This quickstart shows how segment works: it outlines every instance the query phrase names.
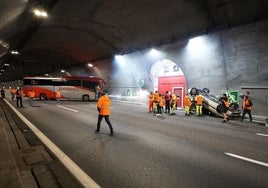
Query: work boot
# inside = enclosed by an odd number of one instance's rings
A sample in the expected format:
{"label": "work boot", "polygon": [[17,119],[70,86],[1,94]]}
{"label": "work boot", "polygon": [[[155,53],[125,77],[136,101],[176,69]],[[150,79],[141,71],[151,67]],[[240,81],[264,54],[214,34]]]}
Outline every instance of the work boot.
{"label": "work boot", "polygon": [[99,133],[100,131],[99,130],[95,130],[95,133]]}

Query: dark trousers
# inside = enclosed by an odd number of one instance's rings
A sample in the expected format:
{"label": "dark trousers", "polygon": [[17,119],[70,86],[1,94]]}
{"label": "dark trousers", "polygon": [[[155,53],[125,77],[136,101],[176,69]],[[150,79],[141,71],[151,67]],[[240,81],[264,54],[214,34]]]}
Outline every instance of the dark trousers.
{"label": "dark trousers", "polygon": [[248,113],[250,121],[252,121],[252,119],[251,110],[245,109],[243,110],[242,119],[241,120],[243,121],[246,113],[247,115]]}
{"label": "dark trousers", "polygon": [[100,129],[101,122],[104,116],[106,123],[107,123],[109,127],[111,132],[113,131],[113,128],[111,123],[109,119],[109,115],[99,115],[98,118],[97,127],[97,131],[101,130]]}
{"label": "dark trousers", "polygon": [[171,101],[167,100],[165,102],[165,111],[166,113],[170,113],[170,102]]}
{"label": "dark trousers", "polygon": [[17,107],[23,107],[22,102],[22,97],[18,97],[16,98],[17,100]]}

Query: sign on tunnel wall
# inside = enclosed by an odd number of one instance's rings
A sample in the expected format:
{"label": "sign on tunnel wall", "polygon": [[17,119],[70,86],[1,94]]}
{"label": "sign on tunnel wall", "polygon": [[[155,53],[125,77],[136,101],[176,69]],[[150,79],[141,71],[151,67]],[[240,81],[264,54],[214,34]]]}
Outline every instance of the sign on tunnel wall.
{"label": "sign on tunnel wall", "polygon": [[235,103],[239,104],[239,95],[238,91],[232,90],[225,90],[221,93],[225,93],[226,94],[228,98],[230,103]]}

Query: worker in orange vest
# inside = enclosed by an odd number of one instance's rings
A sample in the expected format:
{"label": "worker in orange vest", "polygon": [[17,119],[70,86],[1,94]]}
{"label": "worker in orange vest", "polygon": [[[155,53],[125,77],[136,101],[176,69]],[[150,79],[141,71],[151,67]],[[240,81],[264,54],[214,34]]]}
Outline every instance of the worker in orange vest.
{"label": "worker in orange vest", "polygon": [[158,91],[154,91],[156,92],[153,94],[153,110],[154,114],[158,115],[159,113],[160,115],[160,104],[159,106],[160,99]]}
{"label": "worker in orange vest", "polygon": [[149,112],[153,112],[153,92],[150,92],[150,93],[148,97],[148,106]]}
{"label": "worker in orange vest", "polygon": [[21,88],[18,88],[16,92],[17,105],[18,109],[19,107],[23,107],[22,103],[23,91]]}
{"label": "worker in orange vest", "polygon": [[243,112],[241,121],[243,121],[246,113],[249,115],[250,121],[252,121],[252,117],[251,113],[253,104],[251,100],[250,101],[249,96],[245,96],[242,107],[243,108]]}
{"label": "worker in orange vest", "polygon": [[189,93],[186,93],[185,97],[184,95],[184,103],[185,115],[188,116],[190,115],[190,107],[192,103],[191,102],[190,98],[189,97]]}
{"label": "worker in orange vest", "polygon": [[177,97],[175,93],[173,93],[171,97],[171,104],[170,109],[171,107],[170,115],[174,115],[175,113],[177,102]]}
{"label": "worker in orange vest", "polygon": [[61,96],[60,90],[59,88],[56,92],[56,97],[55,95],[57,103],[58,104],[60,104],[60,100]]}
{"label": "worker in orange vest", "polygon": [[105,119],[105,120],[109,127],[110,131],[110,133],[111,137],[114,133],[114,131],[111,123],[109,119],[110,113],[111,101],[108,96],[107,96],[105,92],[101,92],[101,96],[98,101],[97,105],[97,109],[99,113],[97,125],[97,128],[95,132],[98,133],[100,130],[101,122],[104,117]]}
{"label": "worker in orange vest", "polygon": [[159,93],[159,107],[160,113],[161,115],[164,111],[165,102],[163,98],[162,94]]}
{"label": "worker in orange vest", "polygon": [[33,89],[32,88],[28,91],[27,95],[29,99],[30,106],[32,106],[34,97],[35,97],[35,93]]}
{"label": "worker in orange vest", "polygon": [[196,115],[200,116],[201,114],[202,116],[202,108],[203,102],[203,98],[199,93],[196,97]]}
{"label": "worker in orange vest", "polygon": [[14,101],[16,93],[16,90],[13,86],[10,90],[11,98],[12,96],[12,101]]}

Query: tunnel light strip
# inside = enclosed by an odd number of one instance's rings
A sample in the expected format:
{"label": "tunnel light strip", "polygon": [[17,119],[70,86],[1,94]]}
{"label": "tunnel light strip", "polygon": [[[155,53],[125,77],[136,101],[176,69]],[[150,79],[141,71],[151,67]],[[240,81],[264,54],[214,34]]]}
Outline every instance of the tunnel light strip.
{"label": "tunnel light strip", "polygon": [[256,160],[245,157],[238,155],[230,153],[225,152],[226,155],[236,158],[250,162],[260,165],[266,167],[268,167],[268,163],[263,162]]}
{"label": "tunnel light strip", "polygon": [[61,150],[35,126],[27,119],[15,108],[5,99],[4,98],[5,101],[10,107],[21,119],[33,132],[46,146],[50,151],[54,153],[54,154],[69,171],[84,187],[100,188],[100,186],[91,178],[75,163]]}
{"label": "tunnel light strip", "polygon": [[257,133],[255,134],[259,136],[264,136],[268,137],[268,135],[267,134]]}

